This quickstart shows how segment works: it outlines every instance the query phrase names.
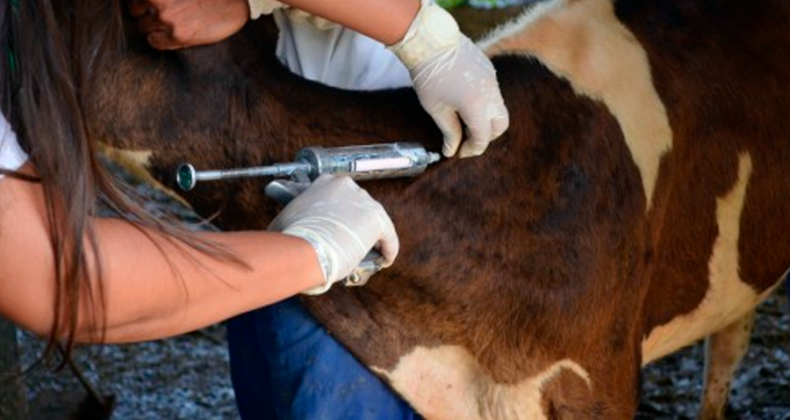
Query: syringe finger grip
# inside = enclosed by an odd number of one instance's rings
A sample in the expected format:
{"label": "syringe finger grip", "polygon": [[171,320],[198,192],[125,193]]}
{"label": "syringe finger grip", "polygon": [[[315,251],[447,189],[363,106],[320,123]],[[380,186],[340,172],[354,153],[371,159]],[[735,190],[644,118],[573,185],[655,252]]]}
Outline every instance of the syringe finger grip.
{"label": "syringe finger grip", "polygon": [[370,278],[379,271],[381,270],[383,262],[383,256],[375,250],[371,250],[349,276],[347,276],[343,281],[344,286],[360,286],[365,285]]}

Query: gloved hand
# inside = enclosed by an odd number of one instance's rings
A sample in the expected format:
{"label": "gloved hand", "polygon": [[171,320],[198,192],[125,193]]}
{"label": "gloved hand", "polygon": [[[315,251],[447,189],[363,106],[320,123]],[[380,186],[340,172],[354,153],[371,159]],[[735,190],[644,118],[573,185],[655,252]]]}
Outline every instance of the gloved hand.
{"label": "gloved hand", "polygon": [[176,49],[219,42],[232,35],[242,28],[249,18],[250,12],[249,6],[245,0],[130,0],[128,4],[130,14],[136,18],[139,30],[146,35],[148,42],[155,48],[162,50]]}
{"label": "gloved hand", "polygon": [[303,292],[309,294],[319,294],[328,290],[334,282],[344,279],[353,271],[372,248],[377,247],[384,258],[383,267],[390,266],[398,254],[399,242],[393,224],[383,207],[348,177],[335,177],[323,174],[310,187],[290,202],[270,224],[268,230],[277,231],[304,239],[312,245],[315,250],[325,276],[325,285]]}
{"label": "gloved hand", "polygon": [[443,154],[448,157],[453,156],[458,150],[462,135],[461,125],[457,115],[459,113],[467,127],[469,137],[460,149],[459,158],[483,154],[489,143],[504,133],[509,124],[509,116],[502,97],[494,68],[490,61],[470,39],[461,33],[453,17],[440,7],[426,0],[422,0],[421,8],[401,42],[389,47],[400,59],[410,72],[414,88],[424,109],[430,114],[444,135]]}

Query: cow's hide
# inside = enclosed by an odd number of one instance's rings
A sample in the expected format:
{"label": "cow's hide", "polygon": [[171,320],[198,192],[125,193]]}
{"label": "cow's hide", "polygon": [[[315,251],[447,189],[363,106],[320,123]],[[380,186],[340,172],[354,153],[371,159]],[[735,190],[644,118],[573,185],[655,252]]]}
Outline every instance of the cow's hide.
{"label": "cow's hide", "polygon": [[[721,329],[740,344],[753,307],[771,292],[790,264],[790,179],[786,176],[790,153],[790,71],[790,3],[778,1],[559,0],[540,3],[481,43],[493,57],[512,122],[509,131],[480,158],[444,160],[418,178],[364,184],[392,215],[403,246],[398,261],[363,288],[334,288],[325,295],[304,302],[341,342],[429,419],[632,418],[636,409],[640,366]],[[270,25],[252,25],[224,44],[176,54],[151,52],[138,40],[95,81],[93,133],[116,148],[152,151],[145,162],[158,179],[171,187],[176,164],[189,160],[204,168],[233,167],[291,160],[298,149],[313,145],[333,146],[411,140],[439,151],[441,137],[410,90],[356,93],[327,88],[291,75],[274,60]],[[242,180],[217,184],[202,184],[185,196],[202,214],[213,215],[224,229],[263,228],[277,209],[260,194],[264,180]],[[731,370],[731,356],[713,372]]]}

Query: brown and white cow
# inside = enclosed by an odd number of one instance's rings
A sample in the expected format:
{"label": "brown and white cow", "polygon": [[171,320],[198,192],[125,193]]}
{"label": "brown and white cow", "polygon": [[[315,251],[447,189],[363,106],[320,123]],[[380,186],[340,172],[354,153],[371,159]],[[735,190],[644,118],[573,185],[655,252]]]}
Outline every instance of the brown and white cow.
{"label": "brown and white cow", "polygon": [[[444,160],[418,178],[366,183],[366,188],[387,207],[398,228],[403,248],[397,263],[362,288],[334,288],[327,294],[304,302],[338,339],[429,419],[626,419],[634,416],[638,399],[640,367],[712,333],[711,345],[722,358],[712,360],[703,418],[721,417],[731,370],[743,354],[754,307],[773,290],[790,265],[790,177],[786,176],[790,163],[790,3],[781,1],[551,0],[531,8],[481,43],[493,57],[512,120],[511,129],[480,158]],[[312,145],[333,146],[411,140],[439,150],[440,135],[409,90],[364,93],[339,91],[297,78],[278,66],[272,55],[270,25],[251,25],[225,44],[171,55],[151,52],[138,39],[96,82],[92,99],[97,110],[93,133],[117,148],[151,151],[137,154],[160,181],[172,186],[174,165],[187,160],[206,168],[254,165],[290,160],[298,149]],[[277,210],[261,193],[264,180],[245,180],[200,185],[185,198],[225,229],[263,228]]]}

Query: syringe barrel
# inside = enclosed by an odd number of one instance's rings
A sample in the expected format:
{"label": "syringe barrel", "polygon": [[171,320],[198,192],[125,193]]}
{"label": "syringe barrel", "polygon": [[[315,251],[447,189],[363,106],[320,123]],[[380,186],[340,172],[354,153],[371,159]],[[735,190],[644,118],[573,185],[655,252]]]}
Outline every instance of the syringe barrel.
{"label": "syringe barrel", "polygon": [[399,142],[393,143],[328,148],[322,147],[311,147],[303,149],[296,156],[297,162],[305,162],[311,166],[310,178],[314,179],[323,174],[346,175],[356,180],[362,180],[414,176],[424,172],[428,165],[439,160],[440,154],[426,151],[419,143]]}

